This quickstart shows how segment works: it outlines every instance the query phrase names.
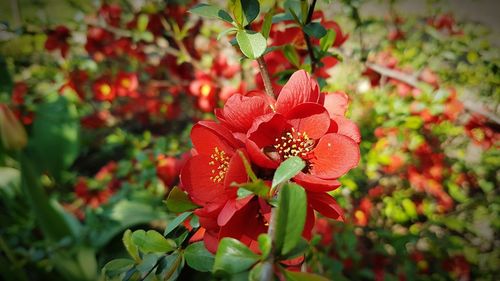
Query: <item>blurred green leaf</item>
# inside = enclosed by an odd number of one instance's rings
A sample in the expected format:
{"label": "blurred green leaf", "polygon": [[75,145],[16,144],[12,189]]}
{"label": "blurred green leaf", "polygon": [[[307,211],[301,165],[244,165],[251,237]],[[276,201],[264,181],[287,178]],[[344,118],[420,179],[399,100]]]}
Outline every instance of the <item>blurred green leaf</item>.
{"label": "blurred green leaf", "polygon": [[176,185],[170,192],[166,201],[166,205],[168,209],[172,212],[177,213],[193,210],[199,207],[199,206],[195,204],[189,199],[188,195],[184,192],[178,187]]}
{"label": "blurred green leaf", "polygon": [[190,216],[192,215],[192,212],[186,212],[181,214],[167,224],[167,226],[164,232],[164,236],[166,236],[169,234],[182,223]]}
{"label": "blurred green leaf", "polygon": [[124,232],[123,236],[122,241],[126,249],[129,254],[134,260],[135,262],[139,262],[141,260],[137,246],[136,246],[132,240],[132,231],[129,229],[128,229]]}
{"label": "blurred green leaf", "polygon": [[131,233],[131,238],[133,242],[137,247],[141,251],[145,253],[156,252],[170,252],[176,249],[176,243],[170,239],[166,239],[163,235],[153,230],[146,231],[142,230],[138,230]]}
{"label": "blurred green leaf", "polygon": [[319,39],[320,38],[324,37],[327,33],[326,29],[319,23],[317,22],[312,22],[310,23],[309,23],[303,27],[304,32],[310,36],[314,37]]}
{"label": "blurred green leaf", "polygon": [[284,274],[287,281],[326,281],[330,280],[326,278],[316,274],[305,272],[298,272],[286,270],[284,270]]}
{"label": "blurred green leaf", "polygon": [[215,256],[206,249],[203,241],[202,241],[191,244],[184,251],[184,257],[188,265],[192,268],[198,271],[203,272],[210,272],[213,267]]}
{"label": "blurred green leaf", "polygon": [[33,124],[32,133],[32,137],[29,142],[30,150],[33,150],[37,158],[32,161],[37,164],[37,168],[41,171],[48,170],[58,181],[61,177],[61,172],[66,170],[74,161],[78,155],[79,147],[79,133],[80,123],[77,117],[75,106],[69,103],[64,96],[58,96],[55,100],[47,102],[41,105],[36,112],[36,117]]}
{"label": "blurred green leaf", "polygon": [[201,3],[194,7],[189,10],[191,13],[206,17],[212,18],[216,18],[220,19],[229,23],[233,23],[233,20],[229,14],[224,10],[218,6]]}

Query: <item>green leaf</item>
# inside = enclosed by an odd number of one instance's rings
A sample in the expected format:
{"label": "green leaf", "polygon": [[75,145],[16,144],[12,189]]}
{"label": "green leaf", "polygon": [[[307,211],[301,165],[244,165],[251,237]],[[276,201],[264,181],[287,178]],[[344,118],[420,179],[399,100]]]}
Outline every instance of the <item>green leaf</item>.
{"label": "green leaf", "polygon": [[59,241],[64,238],[72,236],[71,228],[67,223],[62,213],[57,210],[50,202],[48,197],[41,185],[39,179],[40,175],[35,170],[33,166],[33,159],[30,157],[22,154],[21,159],[21,187],[27,199],[30,206],[30,210],[32,211],[42,232],[47,240],[54,242]]}
{"label": "green leaf", "polygon": [[168,223],[166,228],[164,232],[164,236],[166,236],[171,233],[171,232],[188,218],[192,213],[193,212],[185,212],[176,217],[176,218]]}
{"label": "green leaf", "polygon": [[287,181],[292,178],[300,172],[305,167],[305,163],[299,156],[294,156],[289,158],[280,164],[275,173],[272,182],[272,188],[274,188],[280,184]]}
{"label": "green leaf", "polygon": [[287,281],[326,281],[330,280],[326,278],[316,274],[304,272],[297,272],[286,270],[284,270],[284,274]]}
{"label": "green leaf", "polygon": [[269,186],[266,185],[264,181],[260,180],[259,180],[255,182],[246,183],[242,184],[237,184],[233,183],[232,186],[236,186],[239,187],[238,192],[238,197],[242,198],[247,196],[251,194],[253,194],[257,195],[262,198],[268,198],[270,189]]}
{"label": "green leaf", "polygon": [[137,29],[142,32],[146,31],[149,21],[149,16],[146,14],[140,14],[137,21]]}
{"label": "green leaf", "polygon": [[229,23],[233,23],[233,19],[231,17],[226,11],[219,7],[214,5],[204,4],[206,3],[200,3],[194,7],[189,10],[191,13],[210,18],[215,18],[223,20]]}
{"label": "green leaf", "polygon": [[214,263],[214,259],[215,259],[214,255],[207,250],[204,245],[204,242],[200,241],[202,242],[197,242],[190,245],[185,249],[184,253],[184,257],[188,265],[192,268],[198,271],[203,272],[211,272]]}
{"label": "green leaf", "polygon": [[266,39],[269,37],[270,31],[272,26],[272,22],[274,13],[274,9],[273,9],[269,11],[264,18],[263,25],[262,23],[262,28],[261,32]]}
{"label": "green leaf", "polygon": [[233,27],[226,29],[220,33],[218,34],[217,39],[218,41],[223,37],[229,34],[236,33],[238,29]]}
{"label": "green leaf", "polygon": [[105,265],[102,269],[102,274],[108,277],[115,277],[124,273],[131,269],[134,265],[135,264],[133,260],[129,259],[114,259],[116,260],[112,260]]}
{"label": "green leaf", "polygon": [[249,273],[248,279],[246,280],[253,281],[261,281],[262,279],[262,267],[263,267],[262,263],[259,263],[255,265]]}
{"label": "green leaf", "polygon": [[180,274],[184,266],[184,261],[183,257],[179,252],[175,251],[175,252],[171,254],[160,260],[156,273],[160,281],[161,280],[166,280],[170,281],[177,280],[177,278]]}
{"label": "green leaf", "polygon": [[138,262],[141,260],[137,246],[133,243],[132,238],[132,231],[129,229],[127,229],[124,233],[122,239],[122,241],[126,249],[129,254],[134,260],[134,261]]}
{"label": "green leaf", "polygon": [[298,68],[299,68],[300,64],[300,59],[298,54],[296,50],[293,46],[289,45],[287,45],[283,48],[283,52],[285,56],[292,65]]}
{"label": "green leaf", "polygon": [[276,248],[277,252],[284,256],[291,252],[300,241],[302,232],[305,224],[307,203],[307,198],[304,189],[300,186],[292,183],[288,183],[282,187],[279,193],[279,202],[277,210],[276,233]]}
{"label": "green leaf", "polygon": [[131,236],[132,240],[139,250],[145,253],[156,252],[170,252],[176,249],[176,243],[170,239],[167,239],[159,233],[153,230],[150,230],[146,232],[143,230],[138,230],[133,232]]}
{"label": "green leaf", "polygon": [[331,29],[328,29],[326,35],[321,38],[320,41],[320,46],[321,50],[325,52],[331,47],[334,42],[336,38],[336,34],[335,30]]}
{"label": "green leaf", "polygon": [[260,12],[260,5],[258,0],[231,0],[229,3],[229,10],[231,10],[236,21],[239,27],[244,27],[252,22],[256,19]]}
{"label": "green leaf", "polygon": [[267,43],[266,40],[262,34],[257,32],[246,30],[239,30],[237,33],[236,38],[239,46],[243,54],[247,57],[251,59],[257,59],[265,52]]}
{"label": "green leaf", "polygon": [[199,207],[199,206],[195,204],[189,199],[187,194],[180,189],[180,188],[176,186],[170,192],[166,201],[166,205],[168,209],[172,212],[177,213],[193,210]]}
{"label": "green leaf", "polygon": [[47,171],[58,180],[61,178],[61,172],[66,170],[71,165],[78,155],[79,145],[78,139],[79,135],[80,122],[77,117],[76,107],[68,102],[64,96],[59,96],[53,101],[47,102],[41,105],[36,112],[36,117],[33,126],[32,137],[29,144],[30,150],[34,152],[37,159],[33,159],[32,163],[36,163],[42,171]]}
{"label": "green leaf", "polygon": [[303,31],[310,36],[317,38],[321,38],[326,35],[327,31],[326,30],[320,23],[316,22],[313,22],[309,23],[303,27]]}
{"label": "green leaf", "polygon": [[243,272],[247,270],[254,264],[259,260],[259,256],[251,251],[248,247],[239,241],[233,238],[226,237],[222,239],[219,245],[215,258],[213,270],[214,274],[221,274],[225,273],[230,275]]}
{"label": "green leaf", "polygon": [[263,233],[258,236],[258,238],[259,248],[262,254],[261,257],[262,260],[265,260],[270,253],[271,249],[272,243],[271,239],[268,234],[264,233]]}

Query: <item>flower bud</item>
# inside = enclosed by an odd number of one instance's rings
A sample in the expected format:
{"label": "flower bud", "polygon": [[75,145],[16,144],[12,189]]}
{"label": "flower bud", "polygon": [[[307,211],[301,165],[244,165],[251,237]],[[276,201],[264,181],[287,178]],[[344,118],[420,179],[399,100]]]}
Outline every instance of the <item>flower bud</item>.
{"label": "flower bud", "polygon": [[0,104],[0,137],[4,148],[8,150],[19,150],[26,146],[27,142],[27,135],[25,130],[23,126],[10,109],[4,104]]}

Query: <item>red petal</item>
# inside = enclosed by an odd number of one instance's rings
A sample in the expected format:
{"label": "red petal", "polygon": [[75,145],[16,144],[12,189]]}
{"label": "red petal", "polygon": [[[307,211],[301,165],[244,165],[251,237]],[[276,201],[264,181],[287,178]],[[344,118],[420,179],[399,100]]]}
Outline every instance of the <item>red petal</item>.
{"label": "red petal", "polygon": [[323,215],[330,218],[339,220],[344,222],[344,216],[342,208],[340,207],[332,196],[327,193],[323,193],[307,192],[308,204],[317,211]]}
{"label": "red petal", "polygon": [[321,138],[313,151],[314,158],[310,160],[312,166],[310,174],[327,179],[338,178],[344,174],[352,168],[356,167],[360,159],[360,155],[359,146],[350,138],[340,134],[330,133]]}
{"label": "red petal", "polygon": [[210,155],[214,152],[214,148],[216,147],[230,155],[232,155],[234,148],[241,146],[241,145],[232,135],[227,129],[218,123],[206,121],[202,121],[194,125],[191,134],[191,138],[193,145],[196,149],[199,154],[205,154]]}
{"label": "red petal", "polygon": [[246,133],[251,126],[254,120],[259,116],[272,112],[272,111],[267,101],[263,98],[259,96],[254,96],[250,97],[244,96],[240,94],[235,94],[229,98],[223,108],[222,113],[224,117],[224,121],[229,127],[233,131],[242,132]]}
{"label": "red petal", "polygon": [[302,235],[305,239],[310,240],[312,235],[312,230],[314,226],[315,222],[315,216],[313,208],[312,208],[309,206],[307,206],[306,220],[305,222],[304,229]]}
{"label": "red petal", "polygon": [[217,252],[218,245],[219,243],[218,236],[217,232],[210,232],[206,231],[204,237],[204,244],[207,250],[214,254]]}
{"label": "red petal", "polygon": [[276,104],[276,111],[280,113],[284,114],[299,104],[306,102],[313,102],[318,103],[320,94],[319,87],[316,81],[312,79],[307,72],[303,70],[299,70],[292,74],[289,80],[284,86],[281,91],[278,97]]}
{"label": "red petal", "polygon": [[333,123],[336,123],[336,128],[332,131],[333,124],[330,129],[329,132],[334,132],[349,137],[355,141],[356,143],[360,143],[361,139],[361,137],[359,129],[356,124],[352,121],[342,116],[332,116]]}
{"label": "red petal", "polygon": [[332,116],[339,115],[344,116],[349,104],[349,99],[347,95],[343,92],[334,92],[326,95],[324,105],[325,107],[328,111],[331,117]]}
{"label": "red petal", "polygon": [[307,133],[308,137],[314,139],[319,139],[328,131],[330,123],[330,118],[328,113],[326,109],[320,104],[307,102],[298,105],[291,110],[287,113],[286,117],[291,125],[298,131],[303,133]]}
{"label": "red petal", "polygon": [[226,237],[231,237],[236,238],[245,243],[245,242],[249,243],[253,240],[256,240],[258,235],[265,232],[266,228],[263,221],[261,216],[259,216],[259,206],[258,202],[254,196],[250,198],[254,198],[242,208],[233,214],[230,220],[222,227],[219,234],[219,238]]}
{"label": "red petal", "polygon": [[295,182],[304,187],[306,190],[314,192],[323,192],[335,190],[337,188],[341,185],[340,182],[335,179],[322,179],[312,175],[300,172],[293,178]]}
{"label": "red petal", "polygon": [[208,164],[211,160],[210,156],[206,155],[197,155],[187,161],[182,170],[181,175],[181,181],[184,188],[195,203],[201,206],[204,206],[208,204],[217,204],[224,202],[228,199],[222,182],[220,183],[215,183],[209,178],[213,176],[212,172],[213,167]]}
{"label": "red petal", "polygon": [[256,143],[248,139],[247,138],[246,144],[246,148],[252,162],[259,166],[264,168],[275,169],[278,167],[279,163],[272,160],[268,157],[262,152],[261,148],[258,147]]}
{"label": "red petal", "polygon": [[281,137],[282,133],[291,126],[286,123],[286,119],[281,115],[272,113],[257,118],[247,135],[246,147],[250,157],[255,164],[265,168],[276,168],[279,163],[272,160],[262,151],[266,147],[271,147],[275,142],[276,138]]}
{"label": "red petal", "polygon": [[235,199],[227,201],[225,205],[219,214],[218,218],[217,219],[217,223],[219,226],[223,226],[227,224],[228,221],[232,218],[235,213],[247,205],[253,197],[254,196],[247,196],[247,197],[240,199]]}

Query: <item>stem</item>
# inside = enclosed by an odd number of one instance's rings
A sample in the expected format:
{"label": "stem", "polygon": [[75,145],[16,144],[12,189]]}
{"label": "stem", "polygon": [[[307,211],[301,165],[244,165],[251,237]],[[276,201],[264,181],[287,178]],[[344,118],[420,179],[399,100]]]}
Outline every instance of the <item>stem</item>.
{"label": "stem", "polygon": [[267,95],[273,98],[275,98],[275,96],[269,74],[266,63],[262,55],[261,57],[257,58],[257,60],[259,67],[260,73],[262,77],[264,84],[265,90]]}
{"label": "stem", "polygon": [[21,25],[21,14],[18,1],[16,0],[10,0],[11,10],[12,11],[13,25],[15,28],[19,28]]}
{"label": "stem", "polygon": [[274,266],[274,248],[275,234],[276,220],[277,212],[277,208],[273,207],[271,210],[271,215],[269,223],[268,234],[271,240],[272,245],[271,246],[271,250],[266,260],[263,262],[261,274],[261,280],[264,281],[269,281],[273,280],[274,272],[273,268]]}
{"label": "stem", "polygon": [[[314,72],[317,62],[314,53],[313,45],[310,38],[308,34],[304,32],[302,28],[303,35],[306,42],[307,47],[309,55],[311,62],[311,72]],[[308,15],[305,23],[303,24],[305,25],[309,24],[312,20],[312,18],[314,11],[316,3],[316,0],[313,0],[310,6],[308,11]]]}

